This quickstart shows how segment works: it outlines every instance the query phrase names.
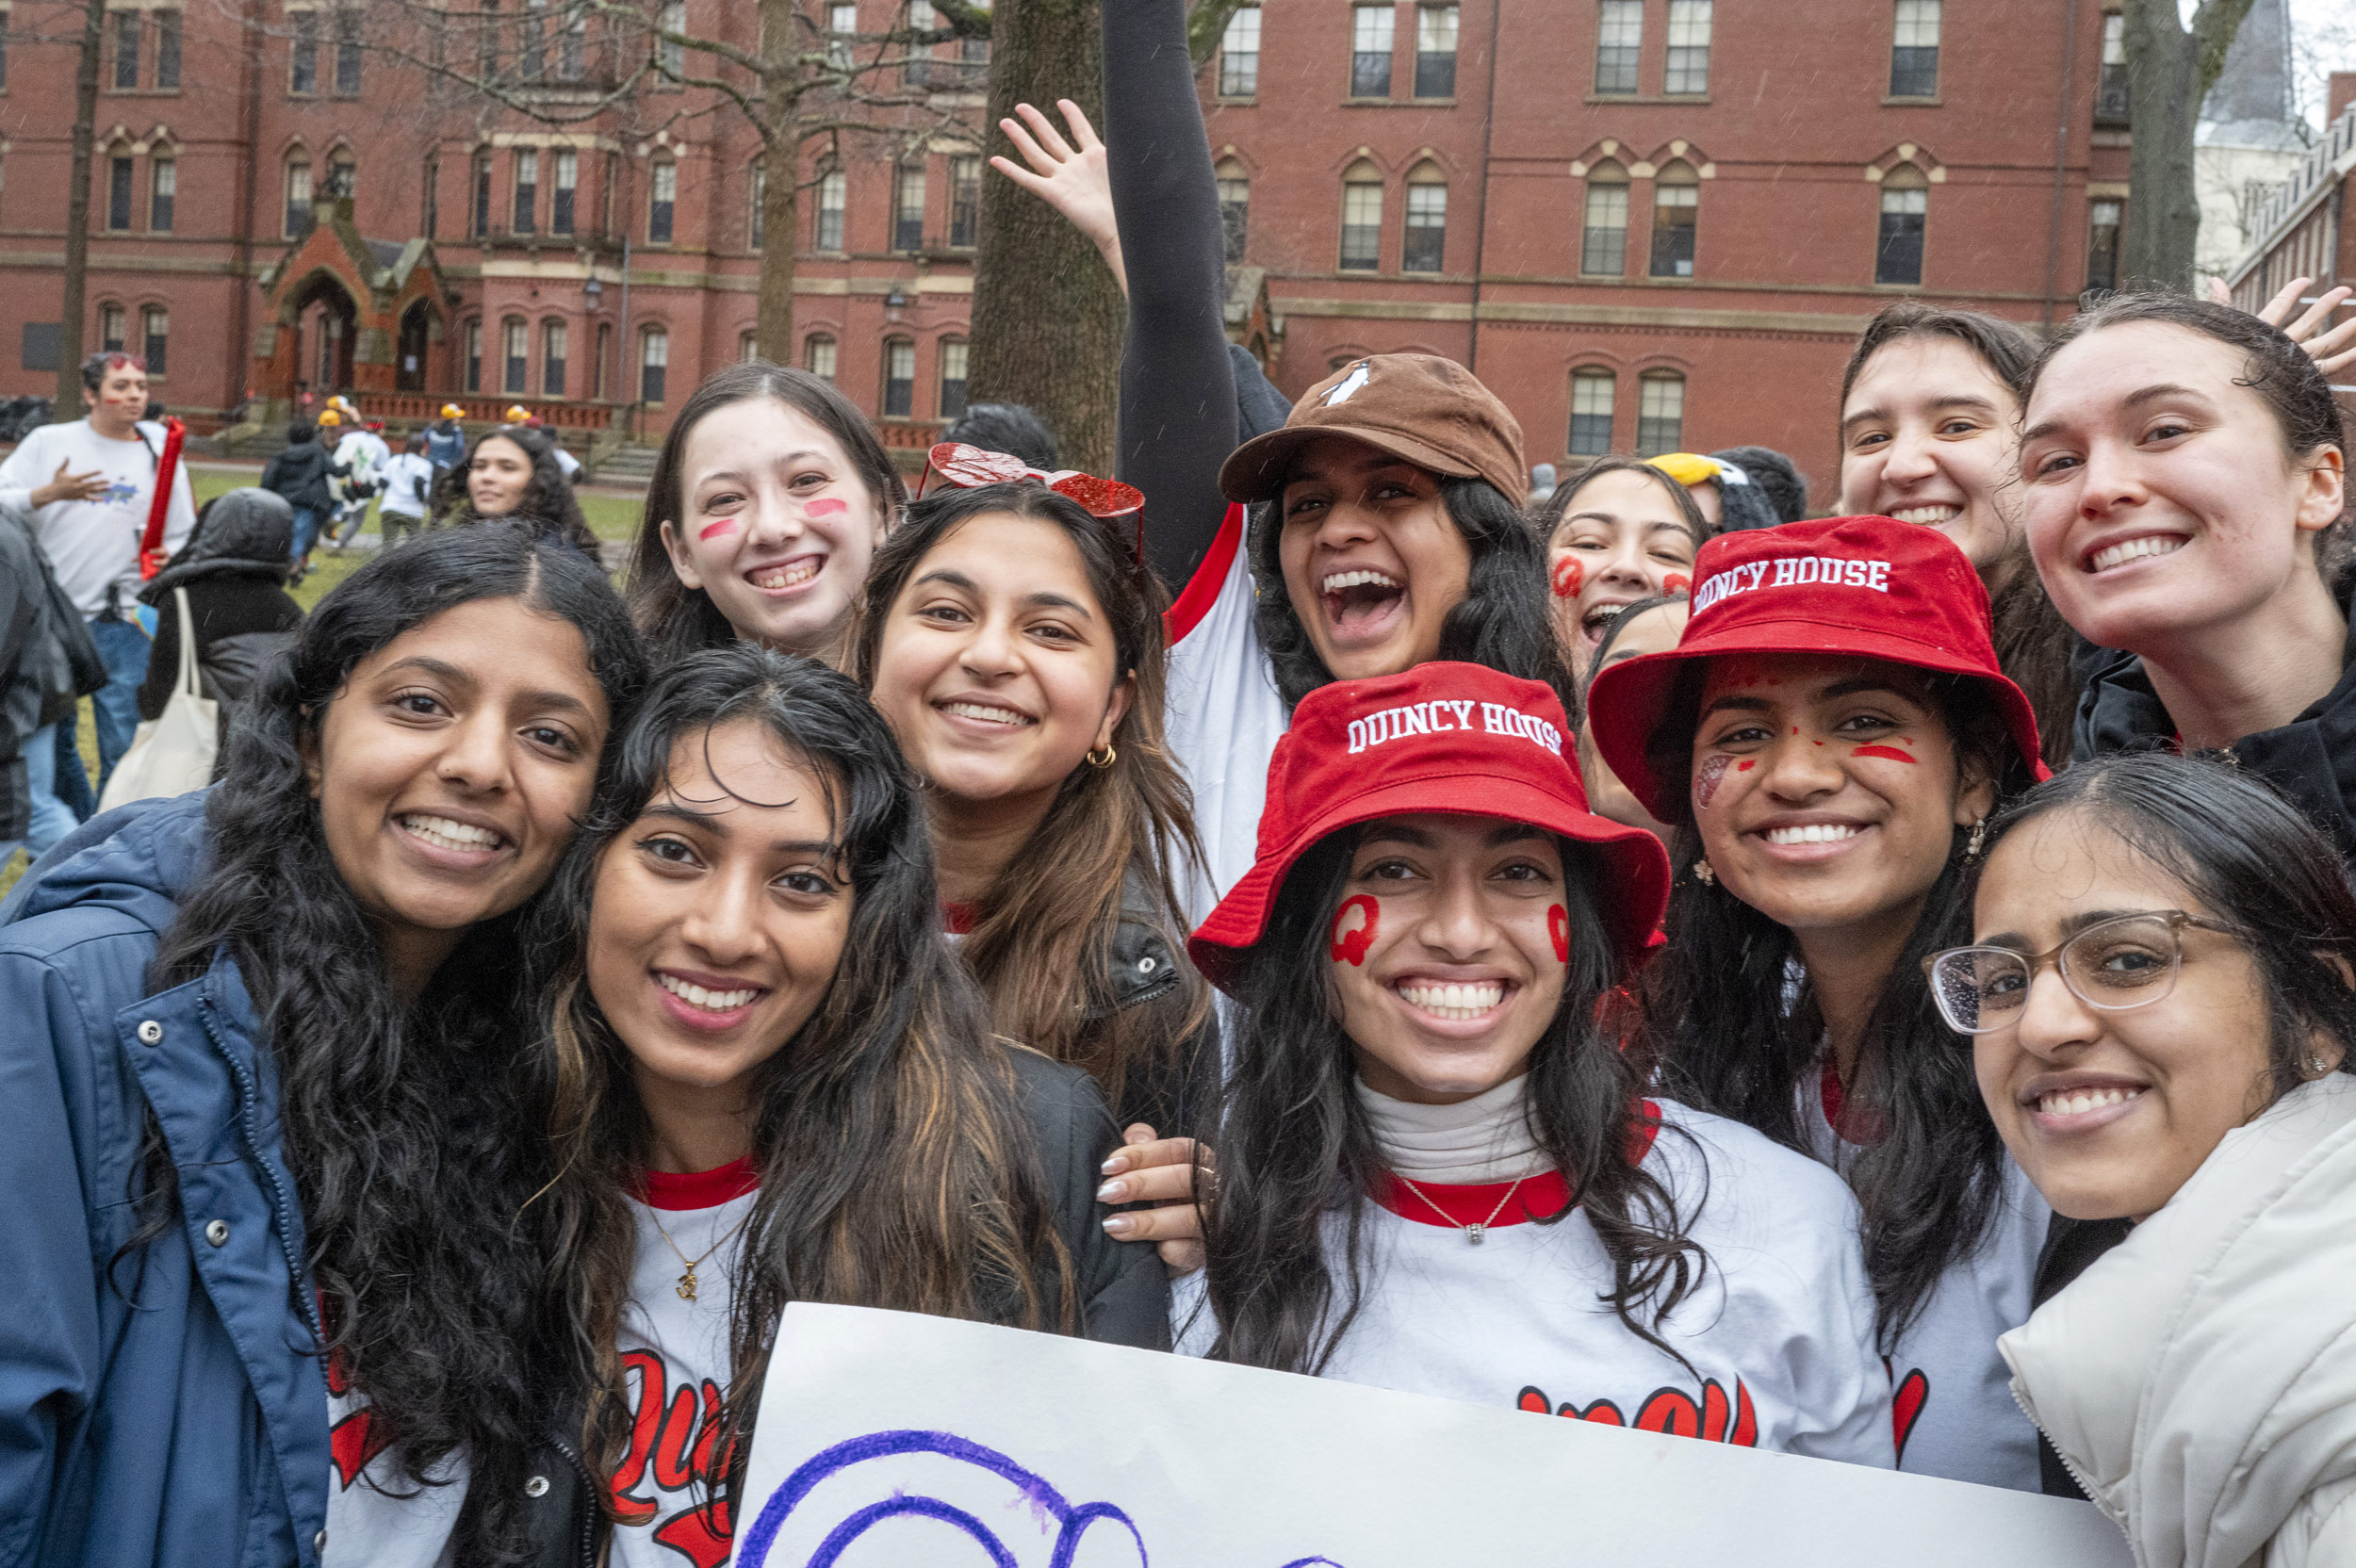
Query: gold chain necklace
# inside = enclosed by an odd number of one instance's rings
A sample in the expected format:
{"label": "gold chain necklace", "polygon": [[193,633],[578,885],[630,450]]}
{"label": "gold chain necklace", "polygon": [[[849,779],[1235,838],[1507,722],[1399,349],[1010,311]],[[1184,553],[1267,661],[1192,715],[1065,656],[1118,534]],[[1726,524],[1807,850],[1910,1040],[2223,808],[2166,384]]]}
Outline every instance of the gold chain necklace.
{"label": "gold chain necklace", "polygon": [[697,1266],[735,1236],[749,1219],[750,1210],[732,1227],[701,1254],[691,1261],[669,1235],[657,1212],[649,1205],[648,1213],[653,1217],[658,1232],[686,1267],[678,1280],[675,1291],[680,1298],[691,1303],[697,1299]]}
{"label": "gold chain necklace", "polygon": [[1486,1231],[1493,1225],[1503,1209],[1528,1177],[1528,1173],[1513,1182],[1486,1219],[1477,1224],[1465,1225],[1458,1221],[1410,1180],[1394,1172],[1395,1178],[1448,1222],[1464,1232],[1470,1245],[1478,1246],[1484,1242]]}

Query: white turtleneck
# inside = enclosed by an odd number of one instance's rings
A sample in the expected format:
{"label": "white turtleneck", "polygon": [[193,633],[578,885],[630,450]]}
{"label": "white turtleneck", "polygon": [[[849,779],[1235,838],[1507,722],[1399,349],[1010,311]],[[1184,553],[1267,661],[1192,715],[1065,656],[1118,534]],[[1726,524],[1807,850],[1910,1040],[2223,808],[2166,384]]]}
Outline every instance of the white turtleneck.
{"label": "white turtleneck", "polygon": [[1401,1101],[1374,1090],[1359,1078],[1354,1086],[1387,1168],[1410,1180],[1438,1184],[1470,1184],[1514,1180],[1548,1168],[1547,1159],[1536,1146],[1526,1115],[1528,1078],[1524,1073],[1461,1102],[1440,1105]]}

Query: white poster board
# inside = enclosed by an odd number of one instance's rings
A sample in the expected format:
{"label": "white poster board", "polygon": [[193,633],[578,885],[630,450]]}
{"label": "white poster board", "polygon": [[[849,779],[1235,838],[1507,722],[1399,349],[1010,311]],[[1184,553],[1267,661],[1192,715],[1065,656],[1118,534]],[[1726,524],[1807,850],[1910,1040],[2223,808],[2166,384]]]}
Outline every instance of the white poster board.
{"label": "white poster board", "polygon": [[2130,1568],[2122,1538],[2091,1505],[962,1322],[856,1308],[795,1305],[787,1309],[763,1396],[744,1513],[735,1523],[737,1568],[1439,1568],[1443,1565],[1693,1563],[1779,1568]]}

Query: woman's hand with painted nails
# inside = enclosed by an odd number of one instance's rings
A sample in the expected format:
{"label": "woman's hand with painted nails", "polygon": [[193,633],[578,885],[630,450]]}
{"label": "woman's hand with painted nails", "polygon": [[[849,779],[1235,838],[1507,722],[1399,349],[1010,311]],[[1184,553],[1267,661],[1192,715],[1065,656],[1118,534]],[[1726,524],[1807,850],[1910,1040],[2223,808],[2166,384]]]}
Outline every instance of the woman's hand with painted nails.
{"label": "woman's hand with painted nails", "polygon": [[1082,109],[1070,99],[1056,102],[1072,133],[1069,143],[1043,112],[1028,103],[1017,104],[1018,119],[1001,119],[1000,126],[1029,166],[1027,170],[1003,155],[990,157],[992,167],[1055,208],[1098,248],[1126,295],[1126,280],[1109,182],[1104,146]]}
{"label": "woman's hand with painted nails", "polygon": [[[1101,1168],[1106,1179],[1097,1191],[1097,1200],[1108,1204],[1152,1203],[1154,1207],[1114,1214],[1103,1222],[1107,1233],[1120,1240],[1153,1241],[1166,1266],[1174,1276],[1202,1268],[1204,1260],[1201,1212],[1194,1196],[1197,1142],[1190,1138],[1161,1138],[1150,1124],[1137,1123],[1123,1131],[1124,1147],[1113,1153]],[[1207,1175],[1208,1151],[1203,1156]]]}
{"label": "woman's hand with painted nails", "polygon": [[[2293,316],[2315,279],[2300,277],[2290,280],[2256,315],[2304,347],[2328,377],[2356,364],[2356,316],[2334,326],[2329,325],[2331,315],[2356,293],[2344,285],[2323,292],[2304,313]],[[2212,302],[2232,305],[2232,294],[2222,279],[2211,277],[2208,291]]]}

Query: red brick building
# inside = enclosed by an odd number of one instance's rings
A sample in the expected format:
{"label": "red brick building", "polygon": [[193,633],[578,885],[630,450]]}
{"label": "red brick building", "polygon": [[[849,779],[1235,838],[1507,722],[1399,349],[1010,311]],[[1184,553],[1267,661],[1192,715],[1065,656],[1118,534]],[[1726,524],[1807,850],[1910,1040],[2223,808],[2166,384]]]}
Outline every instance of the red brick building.
{"label": "red brick building", "polygon": [[[2356,286],[2356,73],[2332,73],[2328,82],[2326,132],[2286,180],[2273,189],[2259,207],[2255,222],[2258,242],[2237,260],[2226,277],[2236,303],[2256,310],[2292,279],[2302,276],[2316,280],[2310,297],[2340,285]],[[2342,405],[2356,410],[2356,390],[2342,389]]]}
{"label": "red brick building", "polygon": [[[1724,0],[1274,0],[1241,12],[1203,86],[1235,251],[1231,321],[1295,393],[1347,355],[1413,348],[1465,359],[1517,412],[1534,462],[1600,450],[1762,443],[1793,452],[1829,500],[1835,386],[1850,335],[1889,297],[1911,293],[2042,323],[2068,313],[2116,234],[2127,154],[2102,0],[1783,0],[1774,7]],[[111,17],[94,180],[87,342],[122,341],[164,360],[158,395],[192,414],[352,384],[399,415],[461,392],[484,412],[521,397],[574,428],[630,419],[653,434],[697,378],[744,352],[755,318],[756,143],[748,126],[698,92],[654,90],[585,123],[555,128],[448,90],[368,46],[364,13],[295,0],[127,0]],[[984,172],[977,136],[927,134],[912,147],[872,138],[806,176],[796,293],[797,358],[835,379],[909,447],[962,396],[973,237]],[[0,94],[0,394],[49,389],[41,345],[57,308],[73,56],[60,46],[17,43]],[[523,0],[503,47],[558,99],[630,66],[601,34],[569,33],[561,0]],[[933,114],[981,120],[972,64],[955,42],[929,51]],[[872,32],[906,24],[908,0],[804,6],[814,22]],[[752,6],[685,0],[683,29],[751,43]],[[61,30],[74,8],[15,0],[13,27]],[[348,220],[314,199],[348,189]]]}

